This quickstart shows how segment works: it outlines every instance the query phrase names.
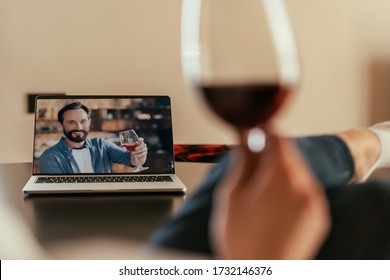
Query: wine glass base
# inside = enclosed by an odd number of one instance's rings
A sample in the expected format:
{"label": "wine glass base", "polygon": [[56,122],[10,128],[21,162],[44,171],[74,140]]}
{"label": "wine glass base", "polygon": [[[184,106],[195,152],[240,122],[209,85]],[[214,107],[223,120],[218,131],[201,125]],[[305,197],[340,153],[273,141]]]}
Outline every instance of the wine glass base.
{"label": "wine glass base", "polygon": [[141,172],[145,170],[149,169],[149,167],[145,167],[141,166],[142,167],[137,167],[136,169],[132,171],[134,173]]}
{"label": "wine glass base", "polygon": [[249,132],[248,136],[247,137],[247,144],[249,148],[252,152],[257,153],[261,152],[265,147],[266,143],[266,135],[264,131],[262,129],[258,128],[252,128]]}

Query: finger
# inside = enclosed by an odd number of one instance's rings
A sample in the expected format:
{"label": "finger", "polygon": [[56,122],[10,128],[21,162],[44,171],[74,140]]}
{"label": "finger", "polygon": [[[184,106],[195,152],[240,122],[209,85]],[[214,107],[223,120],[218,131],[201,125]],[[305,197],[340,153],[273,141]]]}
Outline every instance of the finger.
{"label": "finger", "polygon": [[267,162],[268,166],[265,168],[259,165],[259,170],[251,181],[248,188],[253,189],[252,200],[261,199],[262,192],[269,188],[271,193],[281,193],[285,196],[302,193],[306,193],[306,189],[317,188],[318,186],[317,182],[312,175],[310,169],[305,165],[304,161],[291,140],[275,137],[265,153],[264,158],[269,157],[262,162]]}
{"label": "finger", "polygon": [[146,155],[148,154],[144,153],[140,153],[142,154],[137,154],[133,155],[134,157],[139,159],[144,158],[146,158]]}
{"label": "finger", "polygon": [[277,150],[280,149],[279,144],[281,138],[268,131],[266,138],[266,143],[264,149],[260,152],[256,153],[248,150],[245,145],[242,147],[240,156],[238,160],[234,165],[233,174],[233,178],[236,177],[235,180],[231,180],[231,182],[235,182],[231,190],[233,193],[251,191],[252,187],[256,193],[261,191],[263,185],[267,184],[270,178],[269,177],[274,173],[275,165],[278,160],[277,155]]}
{"label": "finger", "polygon": [[135,154],[146,153],[147,153],[148,150],[146,146],[142,146],[144,147],[137,147],[133,153]]}
{"label": "finger", "polygon": [[148,149],[146,148],[133,152],[133,154],[134,156],[139,158],[140,157],[146,157]]}
{"label": "finger", "polygon": [[143,144],[138,145],[135,149],[135,151],[139,151],[143,150],[147,148],[146,144],[143,143]]}

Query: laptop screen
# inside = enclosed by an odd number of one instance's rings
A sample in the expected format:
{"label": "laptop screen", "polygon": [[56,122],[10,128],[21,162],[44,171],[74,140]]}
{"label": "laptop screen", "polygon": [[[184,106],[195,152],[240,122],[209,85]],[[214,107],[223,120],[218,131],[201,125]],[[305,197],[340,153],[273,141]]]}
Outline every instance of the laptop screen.
{"label": "laptop screen", "polygon": [[[59,174],[89,174],[124,173],[174,174],[174,162],[171,105],[169,96],[68,96],[40,96],[36,99],[35,116],[35,125],[33,163],[33,175]],[[138,159],[134,156],[139,151],[134,151],[128,146],[124,145],[123,138],[119,136],[122,131],[134,130],[139,139],[134,142],[136,146],[143,141],[147,149],[143,149]]]}

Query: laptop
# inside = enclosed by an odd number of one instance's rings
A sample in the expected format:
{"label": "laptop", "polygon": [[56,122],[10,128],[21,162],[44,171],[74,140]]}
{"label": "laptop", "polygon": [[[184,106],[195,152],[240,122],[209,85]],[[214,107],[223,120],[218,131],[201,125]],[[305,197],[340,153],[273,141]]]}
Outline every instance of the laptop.
{"label": "laptop", "polygon": [[[32,175],[24,187],[23,192],[27,194],[72,193],[135,192],[186,192],[186,187],[175,173],[172,122],[171,99],[167,96],[116,96],[106,95],[92,96],[68,95],[48,96],[44,95],[36,97],[35,106],[35,116]],[[119,132],[134,129],[139,138],[143,138],[145,147],[140,170],[131,151],[126,150],[120,141]]]}

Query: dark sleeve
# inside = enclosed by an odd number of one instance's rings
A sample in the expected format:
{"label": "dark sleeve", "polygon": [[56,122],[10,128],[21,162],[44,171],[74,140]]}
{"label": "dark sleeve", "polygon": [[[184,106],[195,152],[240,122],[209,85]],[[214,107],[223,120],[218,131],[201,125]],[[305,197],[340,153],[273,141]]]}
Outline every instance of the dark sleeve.
{"label": "dark sleeve", "polygon": [[296,144],[312,171],[322,184],[326,188],[333,186],[344,185],[350,182],[355,171],[353,159],[351,154],[345,142],[338,137],[330,135],[318,136],[298,138],[295,139]]}
{"label": "dark sleeve", "polygon": [[151,237],[150,242],[151,246],[160,246],[172,249],[189,251],[195,253],[211,255],[212,251],[210,247],[209,238],[209,227],[208,223],[212,208],[212,204],[213,194],[216,186],[222,178],[229,163],[229,157],[224,157],[209,173],[204,182],[200,185],[198,189],[182,206],[178,214],[173,217],[168,219]]}
{"label": "dark sleeve", "polygon": [[390,225],[389,221],[390,215],[390,181],[372,180],[361,184],[356,184],[352,187],[331,187],[326,190],[332,221],[332,226],[329,234],[325,242],[317,255],[316,259],[339,260],[390,260]]}
{"label": "dark sleeve", "polygon": [[[175,216],[168,219],[151,237],[150,242],[151,246],[160,246],[172,249],[190,251],[196,253],[212,255],[212,250],[209,240],[209,219],[212,209],[212,205],[213,193],[233,158],[232,156],[227,156],[209,173],[205,180],[198,189],[183,205],[179,211]],[[296,143],[309,165],[320,181],[327,187],[334,185],[340,185],[348,183],[354,172],[352,158],[348,149],[344,142],[339,138],[332,136],[321,136],[317,137],[310,137],[295,139]]]}

